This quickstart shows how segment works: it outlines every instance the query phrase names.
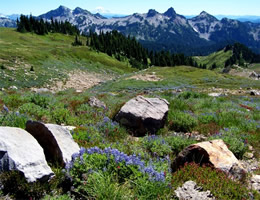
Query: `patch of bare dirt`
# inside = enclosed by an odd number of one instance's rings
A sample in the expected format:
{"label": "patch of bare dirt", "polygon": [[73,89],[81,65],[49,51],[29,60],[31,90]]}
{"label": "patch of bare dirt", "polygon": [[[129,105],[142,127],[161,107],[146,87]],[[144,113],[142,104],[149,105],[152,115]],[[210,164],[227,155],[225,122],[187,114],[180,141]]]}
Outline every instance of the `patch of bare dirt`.
{"label": "patch of bare dirt", "polygon": [[150,74],[138,74],[128,78],[126,79],[132,79],[146,81],[150,81],[155,82],[163,80],[154,73]]}
{"label": "patch of bare dirt", "polygon": [[82,70],[79,70],[75,71],[71,72],[73,73],[68,74],[68,79],[63,81],[57,81],[53,86],[49,87],[50,91],[55,92],[61,91],[72,88],[76,89],[78,91],[83,91],[101,83],[112,79],[113,78],[109,77],[99,74],[91,72],[81,71]]}

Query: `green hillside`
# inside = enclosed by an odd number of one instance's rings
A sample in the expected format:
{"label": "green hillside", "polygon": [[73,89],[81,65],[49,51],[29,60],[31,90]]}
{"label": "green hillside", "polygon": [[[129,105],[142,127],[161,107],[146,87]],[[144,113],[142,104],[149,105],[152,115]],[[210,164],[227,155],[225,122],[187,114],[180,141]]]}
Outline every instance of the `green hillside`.
{"label": "green hillside", "polygon": [[195,57],[194,57],[198,64],[205,65],[203,64],[207,65],[207,69],[210,69],[214,63],[215,63],[217,67],[223,69],[225,66],[225,62],[232,56],[232,52],[231,50],[226,52],[223,51],[225,50],[220,50],[222,51],[215,52],[207,56]]}
{"label": "green hillside", "polygon": [[[59,34],[50,34],[43,36],[30,33],[19,33],[14,29],[4,28],[0,28],[0,76],[1,74],[0,83],[1,87],[7,87],[13,85],[21,87],[39,87],[56,78],[61,79],[67,77],[68,72],[78,69],[91,71],[100,73],[102,70],[102,73],[112,76],[119,75],[125,73],[132,72],[135,71],[126,64],[128,63],[123,63],[102,53],[98,53],[85,46],[79,47],[74,47],[70,44],[74,41],[74,36],[71,36]],[[84,37],[80,39],[84,41]]]}

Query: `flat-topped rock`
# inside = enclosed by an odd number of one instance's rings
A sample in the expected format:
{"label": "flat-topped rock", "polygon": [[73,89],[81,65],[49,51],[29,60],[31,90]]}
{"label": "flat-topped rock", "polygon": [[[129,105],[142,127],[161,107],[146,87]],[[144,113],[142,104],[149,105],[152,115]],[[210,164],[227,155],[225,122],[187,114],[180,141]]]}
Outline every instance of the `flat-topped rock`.
{"label": "flat-topped rock", "polygon": [[6,127],[0,127],[0,172],[8,171],[13,170],[17,170],[23,173],[28,182],[34,182],[38,180],[47,180],[54,174],[51,169],[48,165],[42,148],[34,137],[26,131],[22,129],[18,128]]}
{"label": "flat-topped rock", "polygon": [[78,145],[73,139],[68,129],[65,128],[59,125],[51,124],[44,124],[40,122],[30,121],[29,120],[26,124],[26,130],[37,140],[44,150],[47,160],[54,161],[54,162],[58,161],[60,163],[64,166],[65,164],[66,163],[71,161],[71,156],[75,153],[79,152],[80,149]]}
{"label": "flat-topped rock", "polygon": [[116,116],[115,119],[121,124],[129,128],[133,131],[136,136],[143,136],[146,134],[153,134],[157,132],[157,130],[163,127],[168,113],[168,107],[169,103],[165,99],[155,98],[146,98],[142,96],[137,96],[129,101],[124,105]]}

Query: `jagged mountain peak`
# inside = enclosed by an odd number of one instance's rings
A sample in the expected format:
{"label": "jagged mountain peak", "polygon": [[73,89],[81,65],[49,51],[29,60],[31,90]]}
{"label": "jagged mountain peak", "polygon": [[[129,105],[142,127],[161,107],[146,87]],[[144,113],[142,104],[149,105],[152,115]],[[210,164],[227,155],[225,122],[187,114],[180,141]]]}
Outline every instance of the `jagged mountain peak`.
{"label": "jagged mountain peak", "polygon": [[158,14],[160,14],[154,9],[150,9],[147,14],[147,17],[153,17]]}
{"label": "jagged mountain peak", "polygon": [[192,17],[192,21],[204,20],[211,21],[218,21],[218,19],[212,15],[206,12],[207,11],[202,11],[199,15],[193,18]]}
{"label": "jagged mountain peak", "polygon": [[57,10],[64,11],[70,11],[70,9],[62,5],[60,5]]}
{"label": "jagged mountain peak", "polygon": [[73,14],[77,15],[80,14],[92,14],[90,12],[79,7],[77,7],[73,10]]}
{"label": "jagged mountain peak", "polygon": [[175,17],[177,15],[174,9],[175,8],[170,7],[164,14],[165,16],[170,17]]}

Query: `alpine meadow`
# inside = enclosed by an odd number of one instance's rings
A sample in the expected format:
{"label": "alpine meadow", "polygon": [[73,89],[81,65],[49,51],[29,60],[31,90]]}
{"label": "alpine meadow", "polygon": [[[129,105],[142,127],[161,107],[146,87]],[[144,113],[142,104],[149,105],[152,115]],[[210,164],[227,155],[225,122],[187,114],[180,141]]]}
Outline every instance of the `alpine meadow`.
{"label": "alpine meadow", "polygon": [[2,2],[0,13],[0,199],[13,200],[157,200],[256,200],[260,198],[260,16],[257,17],[256,0],[248,0],[247,4],[233,1],[227,2],[221,0],[217,3],[200,0],[195,4],[189,0],[173,2],[166,0],[163,4],[153,0],[149,3],[135,1],[123,3],[117,0],[108,4],[103,0],[87,3],[83,0],[54,2],[48,0],[43,2],[30,0],[22,3],[17,0]]}

